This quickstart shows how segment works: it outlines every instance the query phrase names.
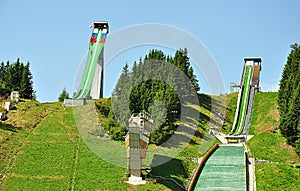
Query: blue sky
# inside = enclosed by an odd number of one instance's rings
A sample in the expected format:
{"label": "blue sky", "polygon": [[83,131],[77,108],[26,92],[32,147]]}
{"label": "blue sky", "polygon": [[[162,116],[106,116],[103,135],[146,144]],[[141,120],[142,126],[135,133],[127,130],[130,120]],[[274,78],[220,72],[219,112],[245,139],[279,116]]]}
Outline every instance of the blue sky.
{"label": "blue sky", "polygon": [[[278,1],[264,0],[247,1],[229,0],[223,1],[219,0],[203,1],[161,1],[157,0],[147,1],[90,1],[52,0],[47,1],[29,0],[25,1],[19,0],[0,0],[0,61],[15,61],[18,57],[24,62],[30,61],[34,80],[34,88],[37,92],[37,99],[42,102],[49,101],[55,101],[65,86],[71,95],[73,89],[73,85],[77,70],[87,52],[89,39],[91,32],[89,25],[95,20],[108,20],[110,27],[110,34],[132,25],[147,23],[155,23],[171,25],[179,28],[191,34],[204,44],[215,59],[222,73],[227,92],[229,92],[229,82],[240,82],[244,57],[262,57],[261,87],[263,91],[275,91],[277,87],[291,44],[296,42],[300,43],[300,27],[299,22],[300,14],[299,10],[300,2],[296,0]],[[121,63],[117,66],[110,65],[105,74],[105,96],[109,96],[113,85],[116,79],[112,76],[120,73],[122,67],[126,62],[130,63],[134,57],[137,61],[143,55],[145,50],[130,51],[132,58],[116,59]],[[209,89],[203,88],[203,90],[209,93]],[[205,85],[200,82],[200,86],[205,87]]]}

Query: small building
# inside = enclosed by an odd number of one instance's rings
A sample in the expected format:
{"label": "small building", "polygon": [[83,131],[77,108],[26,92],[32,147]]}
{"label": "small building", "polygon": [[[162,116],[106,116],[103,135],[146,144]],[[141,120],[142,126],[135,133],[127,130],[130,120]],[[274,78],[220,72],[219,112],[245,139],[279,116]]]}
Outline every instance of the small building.
{"label": "small building", "polygon": [[8,111],[12,109],[13,109],[14,106],[13,106],[12,102],[8,101],[2,103],[2,108],[3,108]]}
{"label": "small building", "polygon": [[12,91],[10,96],[10,100],[12,101],[16,101],[18,104],[19,100],[19,92],[17,91]]}

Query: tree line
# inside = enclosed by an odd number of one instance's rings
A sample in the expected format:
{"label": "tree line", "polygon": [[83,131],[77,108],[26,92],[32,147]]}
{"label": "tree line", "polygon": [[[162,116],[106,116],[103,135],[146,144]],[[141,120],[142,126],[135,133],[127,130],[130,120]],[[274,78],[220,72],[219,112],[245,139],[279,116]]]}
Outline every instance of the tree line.
{"label": "tree line", "polygon": [[296,43],[291,46],[291,51],[288,56],[286,63],[283,70],[282,75],[280,82],[278,98],[278,102],[280,114],[280,123],[279,127],[282,133],[287,139],[288,143],[296,148],[296,152],[300,155],[300,46]]}
{"label": "tree line", "polygon": [[35,92],[33,89],[33,85],[32,74],[30,70],[30,64],[28,61],[25,65],[19,58],[15,62],[11,62],[7,61],[6,63],[2,62],[1,61],[0,68],[0,96],[3,97],[8,97],[12,91],[18,91],[21,98],[30,99],[36,98],[35,97]]}
{"label": "tree line", "polygon": [[[166,55],[163,51],[159,50],[153,49],[142,59],[141,57],[138,62],[134,62],[130,70],[128,64],[125,65],[114,89],[112,95],[112,105],[115,117],[122,127],[128,127],[128,120],[132,113],[138,113],[142,111],[145,111],[151,114],[152,118],[155,119],[150,138],[150,142],[156,144],[160,144],[170,137],[176,131],[184,102],[192,103],[193,97],[197,97],[197,93],[200,89],[196,76],[189,60],[187,49],[180,49],[176,51],[174,56]],[[125,128],[118,134],[124,135],[127,128]]]}

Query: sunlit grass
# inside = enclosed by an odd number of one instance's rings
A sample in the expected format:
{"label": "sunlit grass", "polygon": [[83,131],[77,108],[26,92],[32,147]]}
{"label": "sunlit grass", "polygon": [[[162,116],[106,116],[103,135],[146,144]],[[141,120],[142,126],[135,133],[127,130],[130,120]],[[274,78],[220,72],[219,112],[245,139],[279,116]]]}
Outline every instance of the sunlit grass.
{"label": "sunlit grass", "polygon": [[255,166],[256,170],[257,190],[279,190],[277,191],[286,190],[300,190],[300,186],[299,182],[300,178],[300,169],[292,165],[300,163],[300,157],[295,153],[294,148],[286,143],[286,138],[284,138],[278,129],[279,119],[277,100],[278,92],[259,92],[255,94],[255,101],[254,101],[251,119],[250,133],[255,135],[247,144],[250,149],[250,155],[259,160],[266,160],[266,163],[260,163]]}

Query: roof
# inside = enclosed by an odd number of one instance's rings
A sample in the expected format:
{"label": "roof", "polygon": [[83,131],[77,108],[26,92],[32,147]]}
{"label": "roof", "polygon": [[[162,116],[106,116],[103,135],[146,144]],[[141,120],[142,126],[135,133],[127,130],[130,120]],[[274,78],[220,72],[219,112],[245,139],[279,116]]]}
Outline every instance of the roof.
{"label": "roof", "polygon": [[91,26],[93,28],[107,29],[107,34],[109,30],[109,26],[107,21],[96,21],[92,23]]}
{"label": "roof", "polygon": [[262,62],[262,59],[260,58],[244,58],[245,63],[247,61],[261,62]]}

